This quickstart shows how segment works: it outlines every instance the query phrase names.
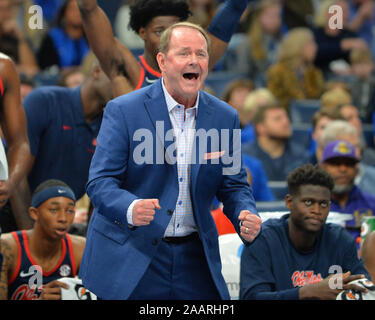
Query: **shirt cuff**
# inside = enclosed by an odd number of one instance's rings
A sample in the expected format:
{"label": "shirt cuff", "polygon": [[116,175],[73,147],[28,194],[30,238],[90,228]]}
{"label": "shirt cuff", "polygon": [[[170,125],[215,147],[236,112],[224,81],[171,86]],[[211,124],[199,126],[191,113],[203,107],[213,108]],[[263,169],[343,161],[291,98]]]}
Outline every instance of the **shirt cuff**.
{"label": "shirt cuff", "polygon": [[133,212],[133,208],[136,203],[141,200],[143,199],[137,199],[133,201],[129,206],[127,210],[127,214],[126,214],[128,225],[128,226],[132,227],[133,225],[134,227],[133,222],[132,216]]}

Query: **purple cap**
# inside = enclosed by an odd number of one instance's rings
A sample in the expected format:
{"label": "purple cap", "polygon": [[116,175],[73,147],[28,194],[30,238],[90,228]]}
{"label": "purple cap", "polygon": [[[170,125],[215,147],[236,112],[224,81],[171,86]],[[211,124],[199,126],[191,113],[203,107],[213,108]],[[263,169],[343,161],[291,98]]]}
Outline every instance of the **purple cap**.
{"label": "purple cap", "polygon": [[324,149],[322,158],[322,162],[324,162],[330,159],[335,158],[347,158],[352,159],[358,162],[359,160],[356,155],[355,149],[353,145],[346,141],[340,140],[336,141],[334,141],[327,144]]}

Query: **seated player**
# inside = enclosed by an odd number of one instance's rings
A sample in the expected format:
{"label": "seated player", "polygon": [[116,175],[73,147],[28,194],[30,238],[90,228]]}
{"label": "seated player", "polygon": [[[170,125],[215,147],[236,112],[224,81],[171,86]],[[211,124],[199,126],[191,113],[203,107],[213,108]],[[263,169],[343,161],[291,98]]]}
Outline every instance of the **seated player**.
{"label": "seated player", "polygon": [[61,288],[69,289],[67,285],[56,280],[63,277],[75,277],[78,273],[82,256],[86,241],[84,237],[69,235],[67,232],[74,219],[75,211],[75,195],[69,186],[58,180],[47,180],[38,186],[33,195],[29,213],[35,224],[32,229],[3,234],[1,241],[1,253],[4,257],[0,277],[0,300],[31,300],[40,299],[57,300],[61,299]]}

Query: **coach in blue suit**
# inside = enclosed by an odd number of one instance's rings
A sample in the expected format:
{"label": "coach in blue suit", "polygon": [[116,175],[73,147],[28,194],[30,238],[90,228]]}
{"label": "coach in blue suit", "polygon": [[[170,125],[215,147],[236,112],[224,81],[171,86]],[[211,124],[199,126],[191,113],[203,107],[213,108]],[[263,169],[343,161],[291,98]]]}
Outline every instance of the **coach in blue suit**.
{"label": "coach in blue suit", "polygon": [[152,85],[115,99],[108,103],[98,138],[98,144],[91,165],[87,190],[95,209],[89,225],[86,247],[79,272],[85,287],[103,299],[229,299],[228,289],[221,273],[221,264],[216,226],[210,212],[210,206],[215,195],[224,205],[224,211],[244,241],[251,242],[260,231],[261,221],[257,214],[251,190],[246,181],[246,174],[241,163],[241,146],[236,141],[240,140],[238,115],[228,104],[200,90],[208,72],[209,41],[205,31],[198,26],[184,22],[172,26],[163,33],[160,40],[160,51],[156,57],[163,77]]}

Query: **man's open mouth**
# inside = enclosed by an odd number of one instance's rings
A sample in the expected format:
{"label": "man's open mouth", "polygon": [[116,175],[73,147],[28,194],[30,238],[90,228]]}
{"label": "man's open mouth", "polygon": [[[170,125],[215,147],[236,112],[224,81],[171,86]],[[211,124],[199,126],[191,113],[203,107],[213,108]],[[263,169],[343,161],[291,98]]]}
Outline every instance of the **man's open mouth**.
{"label": "man's open mouth", "polygon": [[186,79],[192,80],[193,79],[197,80],[199,76],[199,74],[197,73],[184,73],[183,76]]}

